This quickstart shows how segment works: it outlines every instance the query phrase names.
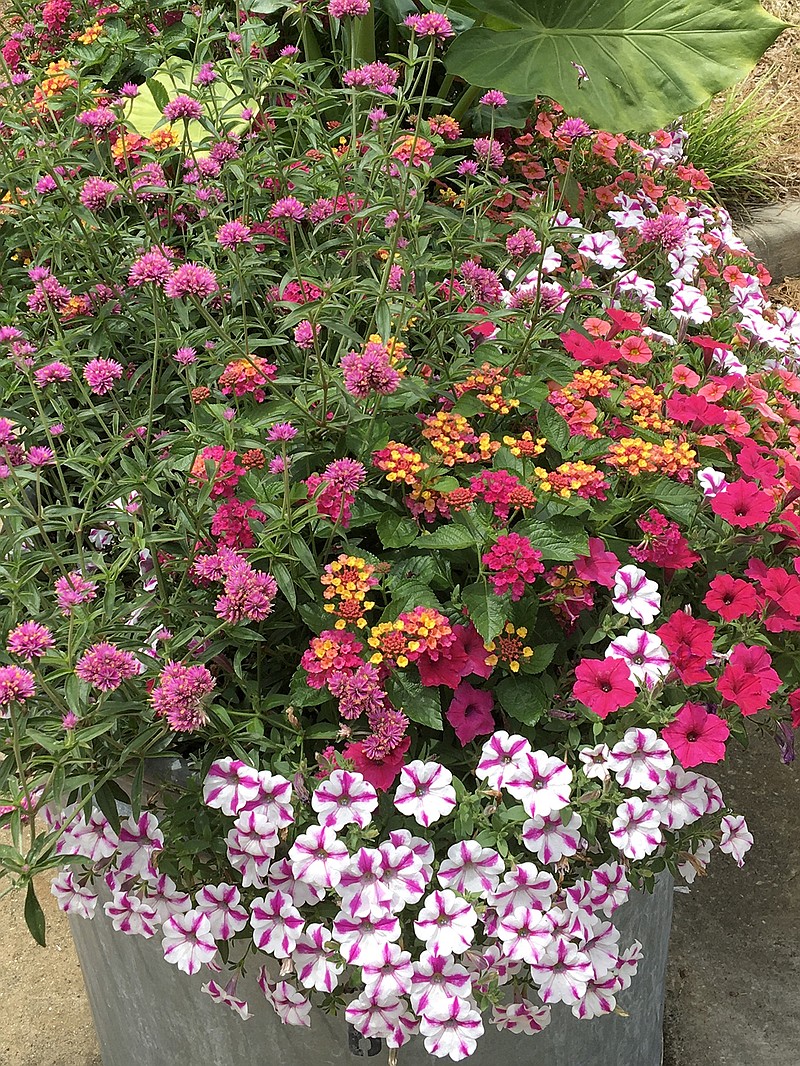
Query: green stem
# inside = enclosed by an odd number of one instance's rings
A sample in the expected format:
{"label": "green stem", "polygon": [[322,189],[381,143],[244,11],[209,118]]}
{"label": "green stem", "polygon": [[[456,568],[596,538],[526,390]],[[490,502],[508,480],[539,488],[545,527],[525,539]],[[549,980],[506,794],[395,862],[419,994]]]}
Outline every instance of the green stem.
{"label": "green stem", "polygon": [[468,110],[483,91],[481,87],[477,86],[469,86],[464,92],[454,106],[451,113],[452,118],[457,121],[461,121]]}

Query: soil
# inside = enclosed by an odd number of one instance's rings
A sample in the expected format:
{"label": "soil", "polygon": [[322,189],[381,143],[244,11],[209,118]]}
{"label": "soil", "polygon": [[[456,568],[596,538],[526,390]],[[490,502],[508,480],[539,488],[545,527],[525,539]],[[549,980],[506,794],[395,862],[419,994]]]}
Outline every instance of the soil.
{"label": "soil", "polygon": [[[58,909],[49,889],[49,879],[44,877],[37,884],[37,893],[47,919],[47,948],[41,948],[30,937],[23,918],[23,901],[20,893],[11,892],[0,897],[0,1066],[102,1066],[80,970],[65,917]],[[10,844],[7,834],[0,834],[0,844]],[[0,891],[6,890],[7,881],[0,882]]]}

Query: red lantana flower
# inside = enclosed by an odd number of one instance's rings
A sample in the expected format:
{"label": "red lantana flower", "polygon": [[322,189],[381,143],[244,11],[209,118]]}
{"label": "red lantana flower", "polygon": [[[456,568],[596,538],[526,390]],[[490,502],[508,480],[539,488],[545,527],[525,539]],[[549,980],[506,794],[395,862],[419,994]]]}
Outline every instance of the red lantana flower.
{"label": "red lantana flower", "polygon": [[614,656],[603,659],[585,659],[576,667],[576,681],[572,689],[574,697],[603,719],[613,712],[634,702],[637,692],[631,680],[629,666],[622,660]]}
{"label": "red lantana flower", "polygon": [[717,715],[710,713],[699,703],[687,702],[679,711],[675,719],[661,731],[662,738],[667,742],[681,764],[685,769],[705,763],[717,763],[725,758],[725,743],[730,733],[728,723]]}
{"label": "red lantana flower", "polygon": [[741,479],[728,485],[724,491],[714,496],[711,502],[712,510],[731,525],[742,528],[763,524],[771,517],[775,505],[773,499],[768,493],[758,489],[754,482]]}
{"label": "red lantana flower", "polygon": [[754,614],[759,608],[759,597],[754,587],[744,580],[734,578],[728,574],[720,574],[711,581],[708,592],[703,602],[709,610],[718,614],[725,622]]}

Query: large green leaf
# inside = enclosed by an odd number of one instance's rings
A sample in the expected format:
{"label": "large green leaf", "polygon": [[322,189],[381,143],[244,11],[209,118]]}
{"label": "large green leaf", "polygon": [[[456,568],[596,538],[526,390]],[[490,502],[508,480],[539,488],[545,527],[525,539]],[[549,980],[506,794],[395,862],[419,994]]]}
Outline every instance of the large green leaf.
{"label": "large green leaf", "polygon": [[[742,79],[787,25],[768,14],[757,0],[470,0],[470,5],[488,13],[484,26],[468,30],[453,42],[446,58],[449,71],[476,85],[530,98],[542,94],[556,99],[570,113],[581,115],[596,127],[613,130],[652,130],[705,102],[712,95]],[[589,80],[581,82],[575,64],[584,68]]]}
{"label": "large green leaf", "polygon": [[386,691],[393,705],[407,715],[410,720],[435,730],[441,730],[443,726],[439,689],[435,687],[426,687],[403,671],[399,670],[386,679]]}

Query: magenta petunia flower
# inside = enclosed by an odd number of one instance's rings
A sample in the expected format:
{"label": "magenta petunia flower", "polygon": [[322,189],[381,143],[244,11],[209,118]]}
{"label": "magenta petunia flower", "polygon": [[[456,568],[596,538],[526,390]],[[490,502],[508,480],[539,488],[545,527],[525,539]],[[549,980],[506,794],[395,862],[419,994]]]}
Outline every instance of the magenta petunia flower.
{"label": "magenta petunia flower", "polygon": [[770,494],[759,489],[754,482],[740,479],[730,484],[711,499],[711,507],[713,512],[735,527],[744,528],[763,524],[769,520],[775,507],[775,501]]}
{"label": "magenta petunia flower", "polygon": [[461,745],[465,746],[478,736],[492,734],[496,728],[492,712],[494,705],[494,698],[491,692],[477,689],[467,682],[461,682],[456,689],[445,717],[453,728]]}
{"label": "magenta petunia flower", "polygon": [[707,710],[703,705],[688,701],[678,712],[674,720],[661,730],[661,737],[668,743],[681,765],[687,768],[706,763],[716,763],[725,759],[725,743],[730,734],[730,728],[725,720]]}
{"label": "magenta petunia flower", "polygon": [[637,695],[635,687],[630,678],[630,671],[626,662],[613,656],[603,659],[583,659],[576,668],[576,679],[572,690],[574,697],[588,707],[601,718],[606,718],[609,714],[633,703]]}

